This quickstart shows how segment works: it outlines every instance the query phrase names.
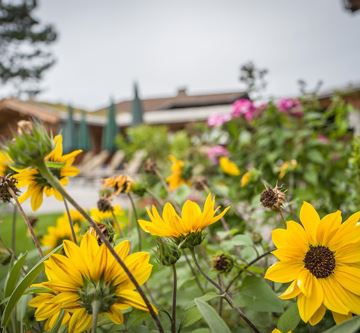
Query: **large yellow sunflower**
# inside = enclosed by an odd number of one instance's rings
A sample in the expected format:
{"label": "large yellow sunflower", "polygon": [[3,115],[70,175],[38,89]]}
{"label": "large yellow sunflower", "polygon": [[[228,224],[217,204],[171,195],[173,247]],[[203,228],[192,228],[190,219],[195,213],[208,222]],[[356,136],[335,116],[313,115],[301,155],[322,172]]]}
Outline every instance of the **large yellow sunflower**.
{"label": "large yellow sunflower", "polygon": [[[18,198],[21,203],[30,197],[31,197],[31,206],[34,212],[41,206],[44,192],[48,196],[54,195],[59,201],[63,200],[62,195],[48,183],[46,179],[43,178],[37,169],[33,168],[28,168],[19,171],[19,173],[14,176],[18,181],[18,187],[23,187],[27,186],[27,191]],[[68,184],[69,180],[69,177],[76,176],[80,171],[72,165],[77,155],[81,153],[81,150],[77,150],[63,156],[62,139],[62,135],[57,135],[54,139],[55,146],[52,152],[46,156],[45,160],[53,174],[55,175],[63,186]]]}
{"label": "large yellow sunflower", "polygon": [[[61,309],[71,316],[68,322],[68,333],[80,333],[89,329],[92,321],[92,302],[100,302],[99,315],[107,318],[117,324],[123,323],[123,312],[133,307],[144,311],[148,310],[143,300],[125,273],[115,260],[104,244],[99,245],[95,237],[87,233],[82,239],[79,247],[71,241],[64,241],[64,247],[65,255],[53,254],[45,263],[45,273],[49,280],[35,285],[39,287],[48,288],[50,296],[41,294],[37,296],[30,302],[31,306],[36,307],[35,318],[39,321],[47,320],[48,328],[52,328],[55,321],[51,319],[58,315]],[[125,263],[141,286],[148,280],[152,270],[152,266],[149,262],[150,255],[146,252],[140,252],[129,254],[130,248],[130,243],[127,239],[118,244],[114,249]],[[49,297],[49,302],[43,299]]]}
{"label": "large yellow sunflower", "polygon": [[285,299],[297,298],[297,303],[300,315],[303,321],[315,325],[322,319],[327,309],[332,312],[334,320],[338,323],[349,318],[354,314],[360,315],[360,226],[359,222],[360,212],[353,214],[343,223],[340,210],[329,214],[320,219],[319,215],[311,204],[304,202],[300,211],[300,224],[294,221],[288,221],[285,229],[277,229],[273,231],[272,238],[277,249],[272,253],[280,260],[267,270],[265,278],[277,282],[283,283],[292,282],[280,298]]}
{"label": "large yellow sunflower", "polygon": [[169,158],[172,164],[171,169],[171,175],[167,177],[167,181],[169,186],[169,189],[172,191],[176,190],[181,185],[185,184],[190,185],[189,181],[186,181],[183,176],[184,170],[184,161],[180,160],[177,159],[174,155],[170,155]]}
{"label": "large yellow sunflower", "polygon": [[141,220],[138,221],[144,231],[157,236],[179,238],[195,233],[200,232],[208,226],[220,220],[226,213],[230,207],[225,208],[220,214],[216,215],[216,214],[220,207],[215,208],[215,199],[210,193],[206,200],[202,211],[198,204],[190,200],[188,200],[184,203],[180,217],[174,208],[171,203],[166,203],[163,209],[162,215],[161,217],[154,205],[151,212],[148,208],[147,211],[151,221]]}

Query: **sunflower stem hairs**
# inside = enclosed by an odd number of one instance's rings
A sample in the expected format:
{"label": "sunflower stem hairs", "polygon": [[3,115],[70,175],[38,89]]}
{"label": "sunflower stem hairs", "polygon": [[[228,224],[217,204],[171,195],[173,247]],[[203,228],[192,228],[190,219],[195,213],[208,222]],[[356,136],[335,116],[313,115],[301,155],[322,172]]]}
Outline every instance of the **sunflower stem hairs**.
{"label": "sunflower stem hairs", "polygon": [[182,208],[181,216],[176,212],[172,204],[166,202],[161,217],[156,207],[152,205],[152,210],[147,209],[148,217],[149,215],[151,221],[141,220],[138,221],[142,229],[146,232],[156,236],[173,238],[180,247],[185,248],[191,248],[200,244],[204,238],[203,230],[208,226],[220,220],[226,213],[230,207],[225,208],[222,212],[216,215],[220,207],[215,208],[215,200],[211,193],[209,192],[202,211],[198,204],[188,199],[184,204]]}
{"label": "sunflower stem hairs", "polygon": [[301,224],[294,221],[286,221],[286,229],[275,229],[272,233],[272,239],[277,249],[272,252],[279,261],[267,269],[265,278],[280,283],[291,283],[279,297],[286,300],[296,297],[300,316],[303,321],[315,325],[321,321],[327,309],[331,311],[335,322],[339,323],[352,317],[352,314],[360,315],[360,223],[360,212],[355,213],[342,223],[341,211],[337,211],[327,215],[320,219],[319,215],[311,204],[304,202],[300,211],[300,218]]}
{"label": "sunflower stem hairs", "polygon": [[94,230],[101,241],[104,245],[109,250],[110,254],[120,266],[128,277],[131,282],[132,282],[148,310],[157,328],[160,333],[164,333],[164,330],[157,314],[143,290],[137,280],[121,257],[114,249],[111,245],[109,241],[101,231],[98,225],[93,220],[85,210],[73,199],[62,186],[58,179],[53,175],[44,161],[38,165],[38,169],[41,174],[49,183],[53,187],[76,209],[77,209],[82,216],[86,219]]}

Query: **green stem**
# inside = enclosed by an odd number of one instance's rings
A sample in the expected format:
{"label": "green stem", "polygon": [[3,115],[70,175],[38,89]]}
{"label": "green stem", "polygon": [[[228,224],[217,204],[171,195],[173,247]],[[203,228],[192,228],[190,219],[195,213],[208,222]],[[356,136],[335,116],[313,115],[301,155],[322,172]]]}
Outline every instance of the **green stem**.
{"label": "green stem", "polygon": [[142,239],[140,226],[138,222],[138,216],[134,201],[130,193],[127,193],[129,199],[131,204],[134,215],[136,228],[137,228],[138,240],[138,246],[140,252],[142,249]]}
{"label": "green stem", "polygon": [[119,233],[122,238],[124,238],[124,234],[119,222],[113,210],[111,211],[113,219],[115,223]]}
{"label": "green stem", "polygon": [[16,231],[17,213],[17,207],[15,204],[13,208],[12,223],[12,246],[11,244],[12,251],[15,256],[16,253]]}
{"label": "green stem", "polygon": [[13,190],[9,187],[8,190],[14,201],[28,228],[36,248],[37,248],[38,251],[41,258],[43,257],[43,254],[39,241],[36,236],[33,228],[29,219],[18,200],[17,196],[16,195]]}
{"label": "green stem", "polygon": [[191,253],[195,264],[199,271],[204,277],[209,282],[218,289],[224,298],[231,307],[232,308],[237,311],[240,316],[247,325],[256,333],[260,333],[256,326],[252,323],[250,319],[248,319],[241,309],[236,306],[231,298],[223,288],[216,282],[207,275],[202,269],[197,260],[194,248],[190,248]]}
{"label": "green stem", "polygon": [[94,300],[92,303],[92,333],[96,333],[97,329],[97,325],[99,310],[100,310],[101,302],[98,300]]}
{"label": "green stem", "polygon": [[103,234],[96,223],[92,219],[87,213],[67,192],[60,183],[57,178],[56,179],[43,161],[42,163],[37,166],[37,167],[42,176],[48,181],[51,186],[58,190],[61,195],[68,200],[68,201],[74,208],[78,210],[94,229],[98,236],[108,249],[114,258],[134,285],[137,291],[140,295],[144,302],[157,328],[160,333],[164,333],[164,330],[158,316],[138,282],[134,276],[124,262],[116,252],[111,245],[109,241]]}
{"label": "green stem", "polygon": [[74,243],[78,245],[77,240],[75,232],[73,223],[69,209],[67,202],[65,198],[63,198],[64,204],[66,211],[70,227],[73,240]]}
{"label": "green stem", "polygon": [[245,266],[241,269],[239,271],[236,276],[232,279],[226,288],[225,291],[228,292],[231,287],[244,271],[247,270],[247,269],[258,261],[270,254],[273,250],[273,249],[264,253],[256,258],[250,262]]}
{"label": "green stem", "polygon": [[171,331],[172,333],[176,333],[176,312],[177,294],[177,277],[176,268],[175,264],[172,265],[173,277],[173,285],[172,304],[172,314]]}
{"label": "green stem", "polygon": [[192,265],[191,264],[191,263],[185,251],[183,252],[187,263],[192,273],[192,274],[194,277],[196,283],[203,294],[205,293],[205,291],[201,284],[199,279]]}

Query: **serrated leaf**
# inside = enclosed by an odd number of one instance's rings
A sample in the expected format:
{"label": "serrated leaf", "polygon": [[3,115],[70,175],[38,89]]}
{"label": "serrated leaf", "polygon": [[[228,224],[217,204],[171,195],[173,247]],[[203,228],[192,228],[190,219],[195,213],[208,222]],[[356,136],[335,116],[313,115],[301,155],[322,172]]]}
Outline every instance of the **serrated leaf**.
{"label": "serrated leaf", "polygon": [[230,329],[229,328],[225,322],[218,314],[214,308],[204,301],[200,299],[195,299],[195,303],[197,307],[203,318],[209,327],[212,333],[231,333]]}
{"label": "serrated leaf", "polygon": [[265,282],[263,278],[253,276],[249,276],[244,279],[243,283],[240,288],[239,294],[236,298],[236,300],[240,306],[248,307],[249,309],[260,312],[283,312],[283,306],[281,301],[266,282]]}
{"label": "serrated leaf", "polygon": [[360,317],[354,317],[351,319],[346,321],[327,330],[322,333],[356,333],[360,327]]}
{"label": "serrated leaf", "polygon": [[18,258],[14,265],[11,269],[6,280],[4,289],[4,293],[5,297],[9,297],[16,286],[17,283],[20,275],[21,274],[21,270],[25,262],[26,257],[28,253],[25,253]]}
{"label": "serrated leaf", "polygon": [[300,318],[297,305],[296,303],[292,303],[288,308],[280,317],[277,324],[278,329],[282,332],[286,332],[294,330],[298,325],[300,321]]}
{"label": "serrated leaf", "polygon": [[35,265],[24,277],[13,291],[5,307],[2,318],[2,327],[6,327],[10,318],[11,314],[15,307],[17,303],[26,290],[41,272],[43,269],[43,262],[49,258],[53,254],[62,249],[63,245],[61,244],[38,262]]}

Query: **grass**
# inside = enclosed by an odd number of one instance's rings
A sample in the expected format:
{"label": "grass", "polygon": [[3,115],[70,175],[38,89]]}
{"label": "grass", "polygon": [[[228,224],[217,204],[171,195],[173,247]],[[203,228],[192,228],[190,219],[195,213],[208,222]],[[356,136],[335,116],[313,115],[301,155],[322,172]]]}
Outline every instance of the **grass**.
{"label": "grass", "polygon": [[[30,236],[25,223],[22,218],[19,214],[17,214],[16,221],[16,234],[15,251],[17,255],[26,251],[31,251],[35,250],[34,244]],[[7,248],[12,248],[12,224],[13,218],[11,213],[7,212],[0,211],[0,236],[2,241]],[[46,233],[48,227],[55,224],[56,220],[61,214],[51,213],[53,214],[42,214],[37,216],[38,220],[35,227],[35,233],[39,238]],[[8,266],[0,266],[0,280],[5,276]],[[0,245],[3,247],[3,244]]]}

